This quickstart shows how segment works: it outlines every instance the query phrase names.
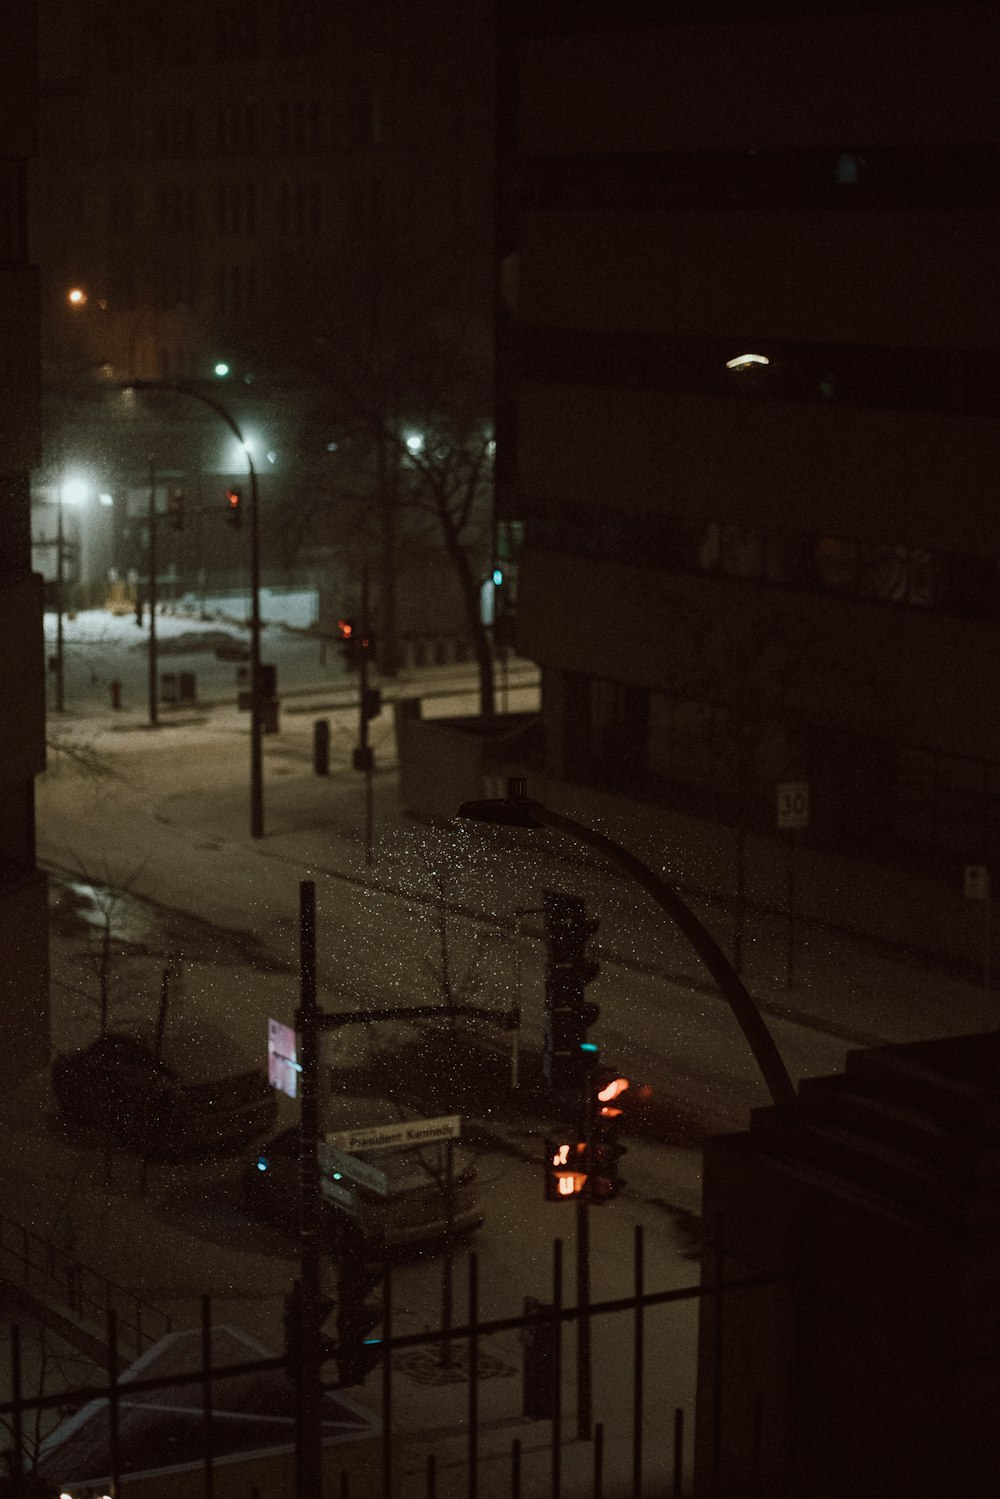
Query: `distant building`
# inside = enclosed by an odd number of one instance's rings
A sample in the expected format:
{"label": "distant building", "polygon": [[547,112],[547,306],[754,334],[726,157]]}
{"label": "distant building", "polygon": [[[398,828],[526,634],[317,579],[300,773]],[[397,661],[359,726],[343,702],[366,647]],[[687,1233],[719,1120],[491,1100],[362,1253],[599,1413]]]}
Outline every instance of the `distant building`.
{"label": "distant building", "polygon": [[498,453],[502,516],[525,535],[519,570],[519,650],[542,664],[546,774],[632,807],[680,808],[773,830],[778,782],[810,783],[812,845],[915,868],[957,892],[964,861],[1000,866],[1000,747],[997,739],[1000,603],[1000,302],[991,293],[1000,247],[999,103],[990,70],[1000,44],[1000,16],[993,5],[741,5],[537,0],[501,11],[500,335]]}
{"label": "distant building", "polygon": [[28,473],[37,461],[39,440],[38,299],[36,270],[29,260],[26,212],[28,161],[35,151],[36,94],[34,7],[25,2],[4,18],[4,44],[0,52],[0,529],[0,683],[0,1009],[4,1045],[0,1049],[0,1086],[7,1088],[49,1059],[47,885],[35,862],[34,779],[45,767],[45,661],[43,644],[41,579],[32,572]]}
{"label": "distant building", "polygon": [[[401,428],[434,382],[415,380],[400,347],[414,329],[448,330],[488,372],[492,348],[492,36],[489,0],[284,0],[280,5],[228,0],[103,0],[84,8],[72,0],[41,0],[41,156],[33,213],[33,235],[41,272],[46,399],[45,462],[38,484],[52,483],[54,465],[69,463],[114,499],[117,568],[144,572],[140,533],[129,524],[127,488],[148,482],[148,456],[206,513],[246,464],[227,431],[192,405],[144,400],[112,423],[113,385],[126,379],[206,381],[225,400],[256,443],[263,509],[277,516],[262,548],[265,577],[284,583],[309,549],[343,545],[335,501],[378,496],[391,509],[393,473],[358,473],[334,416],[358,393],[359,366],[378,369],[387,421]],[[164,558],[190,587],[207,568],[210,586],[238,585],[245,563],[222,524],[220,517],[168,539]]]}

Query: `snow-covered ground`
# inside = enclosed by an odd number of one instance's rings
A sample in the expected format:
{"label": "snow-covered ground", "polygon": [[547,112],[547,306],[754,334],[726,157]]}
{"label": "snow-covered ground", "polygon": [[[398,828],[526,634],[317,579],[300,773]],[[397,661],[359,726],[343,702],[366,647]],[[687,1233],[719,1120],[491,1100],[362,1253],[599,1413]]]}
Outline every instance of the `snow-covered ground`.
{"label": "snow-covered ground", "polygon": [[[110,683],[120,682],[123,710],[140,708],[148,704],[149,610],[140,628],[133,612],[116,616],[106,610],[92,609],[63,617],[65,705],[69,712],[102,711],[110,706]],[[218,601],[224,607],[210,617],[172,605],[157,611],[156,628],[160,692],[163,697],[163,675],[194,673],[198,701],[235,700],[241,684],[238,662],[218,659],[216,651],[249,650],[250,633],[239,598]],[[291,626],[290,618],[307,613],[307,598],[275,593],[269,605],[262,634],[262,659],[277,666],[279,692],[316,686],[343,684],[347,681],[337,646]],[[49,707],[55,706],[55,674],[51,667],[57,640],[57,617],[51,612],[44,617],[46,652],[50,659]],[[290,601],[286,621],[276,620],[283,599]]]}

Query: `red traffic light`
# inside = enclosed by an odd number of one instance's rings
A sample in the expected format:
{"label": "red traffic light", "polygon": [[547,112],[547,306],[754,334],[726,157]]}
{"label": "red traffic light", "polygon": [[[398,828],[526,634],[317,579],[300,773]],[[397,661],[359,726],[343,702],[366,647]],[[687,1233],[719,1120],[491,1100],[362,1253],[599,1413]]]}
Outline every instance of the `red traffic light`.
{"label": "red traffic light", "polygon": [[586,1146],[583,1142],[547,1139],[545,1143],[545,1200],[563,1202],[585,1197],[588,1178],[586,1167]]}
{"label": "red traffic light", "polygon": [[609,1077],[599,1078],[596,1093],[596,1112],[602,1119],[614,1119],[621,1116],[623,1110],[621,1102],[622,1096],[630,1087],[630,1081],[622,1076]]}
{"label": "red traffic light", "polygon": [[340,638],[343,642],[351,641],[355,635],[355,627],[353,621],[342,619],[338,621],[338,630]]}
{"label": "red traffic light", "polygon": [[235,528],[239,528],[242,523],[242,495],[240,490],[231,487],[226,493],[226,497],[228,509],[227,522]]}

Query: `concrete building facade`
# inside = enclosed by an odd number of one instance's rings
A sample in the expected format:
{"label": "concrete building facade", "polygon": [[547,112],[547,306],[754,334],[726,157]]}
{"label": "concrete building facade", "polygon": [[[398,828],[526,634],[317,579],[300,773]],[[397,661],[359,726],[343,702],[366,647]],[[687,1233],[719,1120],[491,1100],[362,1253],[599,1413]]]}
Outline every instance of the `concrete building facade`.
{"label": "concrete building facade", "polygon": [[966,862],[994,866],[1000,853],[1000,765],[993,708],[1000,688],[997,472],[1000,450],[997,301],[987,293],[999,245],[996,93],[987,75],[1000,40],[1000,19],[992,5],[629,4],[511,5],[502,24],[498,466],[502,513],[523,537],[519,571],[519,652],[542,663],[545,775],[627,805],[670,808],[774,830],[776,785],[789,780],[809,783],[813,845],[915,872],[956,891]]}

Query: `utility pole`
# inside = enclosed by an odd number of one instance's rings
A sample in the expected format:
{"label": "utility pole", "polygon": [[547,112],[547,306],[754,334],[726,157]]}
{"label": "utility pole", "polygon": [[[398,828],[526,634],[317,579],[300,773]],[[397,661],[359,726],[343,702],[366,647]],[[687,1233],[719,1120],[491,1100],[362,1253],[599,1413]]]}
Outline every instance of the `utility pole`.
{"label": "utility pole", "polygon": [[149,601],[150,613],[149,668],[148,686],[149,694],[149,720],[152,727],[158,724],[156,608],[157,603],[156,502],[156,479],[154,462],[151,458],[149,469],[148,543]]}
{"label": "utility pole", "polygon": [[64,551],[63,506],[62,486],[60,486],[57,502],[56,577],[56,600],[57,622],[56,647],[56,710],[60,713],[64,711]]}

